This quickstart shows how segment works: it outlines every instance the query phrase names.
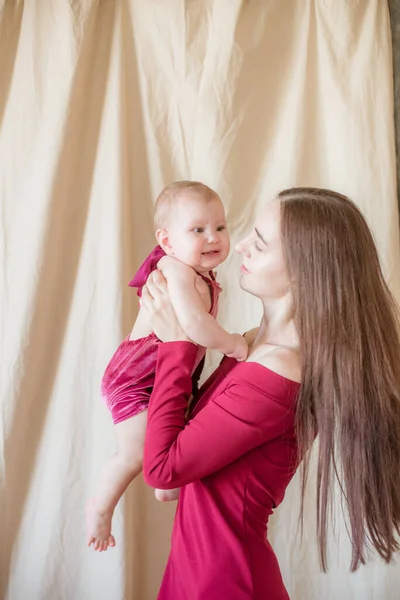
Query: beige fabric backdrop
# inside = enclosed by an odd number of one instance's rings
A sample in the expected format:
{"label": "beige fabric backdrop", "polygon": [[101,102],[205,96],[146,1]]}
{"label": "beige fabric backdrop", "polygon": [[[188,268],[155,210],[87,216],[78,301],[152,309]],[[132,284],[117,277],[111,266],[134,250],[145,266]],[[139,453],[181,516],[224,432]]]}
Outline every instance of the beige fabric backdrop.
{"label": "beige fabric backdrop", "polygon": [[[385,0],[29,0],[0,0],[1,328],[1,511],[1,597],[10,600],[155,599],[167,554],[174,507],[158,505],[141,481],[136,482],[117,512],[115,530],[118,547],[101,555],[85,548],[84,504],[104,458],[115,449],[112,424],[99,396],[99,381],[109,356],[131,326],[136,313],[136,297],[126,284],[152,245],[152,204],[163,185],[179,178],[198,178],[217,189],[226,204],[234,242],[249,229],[255,212],[278,190],[293,185],[327,186],[350,195],[360,204],[374,231],[389,282],[400,298],[400,264],[396,196],[390,31]],[[377,559],[354,575],[348,575],[349,551],[343,519],[338,511],[336,534],[330,540],[331,570],[327,576],[319,573],[314,528],[313,486],[307,497],[303,546],[295,539],[299,500],[296,480],[271,525],[271,535],[292,600],[384,600],[400,598],[400,564],[386,567]],[[237,282],[238,259],[232,256],[219,271],[224,290],[219,321],[229,329],[241,332],[258,323],[259,305],[240,291]]]}

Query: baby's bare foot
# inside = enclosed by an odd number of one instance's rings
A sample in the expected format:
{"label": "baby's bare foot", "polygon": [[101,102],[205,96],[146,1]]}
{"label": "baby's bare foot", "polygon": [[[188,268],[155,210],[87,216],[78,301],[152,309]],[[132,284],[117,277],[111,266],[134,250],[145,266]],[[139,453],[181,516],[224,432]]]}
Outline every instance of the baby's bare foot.
{"label": "baby's bare foot", "polygon": [[87,542],[88,546],[93,546],[94,551],[104,551],[111,547],[115,547],[115,541],[114,537],[111,533],[112,513],[102,513],[97,507],[95,499],[92,499],[88,501],[86,509],[87,527]]}
{"label": "baby's bare foot", "polygon": [[165,490],[155,489],[155,496],[158,501],[163,502],[173,501],[178,500],[180,491],[179,488],[175,488],[177,489]]}

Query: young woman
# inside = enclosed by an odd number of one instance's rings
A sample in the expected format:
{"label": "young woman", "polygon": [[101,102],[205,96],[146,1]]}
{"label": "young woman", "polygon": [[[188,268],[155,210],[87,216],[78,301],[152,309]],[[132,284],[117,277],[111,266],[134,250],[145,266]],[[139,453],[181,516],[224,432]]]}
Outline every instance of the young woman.
{"label": "young woman", "polygon": [[169,300],[167,285],[161,273],[155,272],[143,291],[142,306],[150,314],[156,335],[166,343],[159,345],[155,385],[149,406],[144,456],[144,476],[150,486],[162,488],[182,487],[174,527],[171,551],[158,600],[288,600],[274,553],[264,534],[269,515],[282,500],[286,487],[301,460],[305,482],[310,447],[318,434],[317,529],[322,567],[326,568],[326,536],[333,478],[338,477],[348,511],[353,552],[352,570],[366,561],[368,547],[372,546],[387,563],[400,546],[395,534],[400,532],[400,348],[398,308],[384,282],[373,238],[360,211],[347,197],[325,189],[299,188],[283,191],[261,212],[250,235],[236,246],[243,257],[240,279],[241,288],[262,300],[264,314],[259,327],[245,335],[250,348],[246,363],[226,357],[197,395],[190,421],[184,419],[191,388],[191,372],[197,351],[179,325]]}

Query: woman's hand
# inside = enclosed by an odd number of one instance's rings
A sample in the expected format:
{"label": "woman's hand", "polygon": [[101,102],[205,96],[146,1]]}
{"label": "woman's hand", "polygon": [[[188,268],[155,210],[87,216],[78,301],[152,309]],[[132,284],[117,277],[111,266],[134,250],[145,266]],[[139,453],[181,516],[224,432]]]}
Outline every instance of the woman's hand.
{"label": "woman's hand", "polygon": [[167,282],[160,270],[154,270],[147,279],[146,285],[142,289],[142,294],[139,306],[148,312],[154,333],[162,342],[173,341],[191,341],[183,330],[177,318],[169,296]]}

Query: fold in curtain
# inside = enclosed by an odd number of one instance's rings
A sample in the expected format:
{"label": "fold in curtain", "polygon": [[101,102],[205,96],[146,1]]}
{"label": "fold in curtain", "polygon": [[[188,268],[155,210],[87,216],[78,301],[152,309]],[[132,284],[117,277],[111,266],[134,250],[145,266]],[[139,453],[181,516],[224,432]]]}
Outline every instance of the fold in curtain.
{"label": "fold in curtain", "polygon": [[[99,555],[85,547],[84,507],[104,459],[116,448],[111,419],[100,398],[99,383],[111,353],[130,329],[137,312],[136,295],[126,284],[154,243],[152,216],[154,199],[163,186],[176,179],[199,179],[217,190],[226,204],[233,244],[250,229],[255,213],[280,189],[300,185],[328,187],[349,195],[359,204],[373,229],[389,284],[400,299],[399,248],[389,11],[384,0],[228,0],[171,0],[167,2],[132,0],[1,0],[0,17],[1,309],[1,389],[0,468],[1,570],[0,597],[10,600],[155,599],[168,552],[174,505],[159,505],[139,477],[117,509],[115,520],[116,549]],[[400,565],[387,567],[375,557],[354,575],[349,575],[350,549],[339,504],[336,513],[336,534],[329,539],[330,572],[324,576],[319,569],[315,532],[314,469],[306,497],[303,544],[297,534],[300,489],[296,477],[270,526],[270,539],[277,552],[285,581],[293,600],[386,600],[399,597]],[[260,305],[238,288],[238,258],[233,253],[218,272],[223,288],[219,320],[228,330],[242,332],[258,324]],[[207,373],[220,357],[210,354]]]}
{"label": "fold in curtain", "polygon": [[399,192],[400,186],[400,161],[399,157],[400,147],[400,3],[396,0],[389,0],[388,4],[389,8],[392,38],[393,67],[394,85],[394,111],[395,119],[396,141],[397,169],[397,186],[398,194],[397,194],[399,206],[400,208],[400,196]]}

